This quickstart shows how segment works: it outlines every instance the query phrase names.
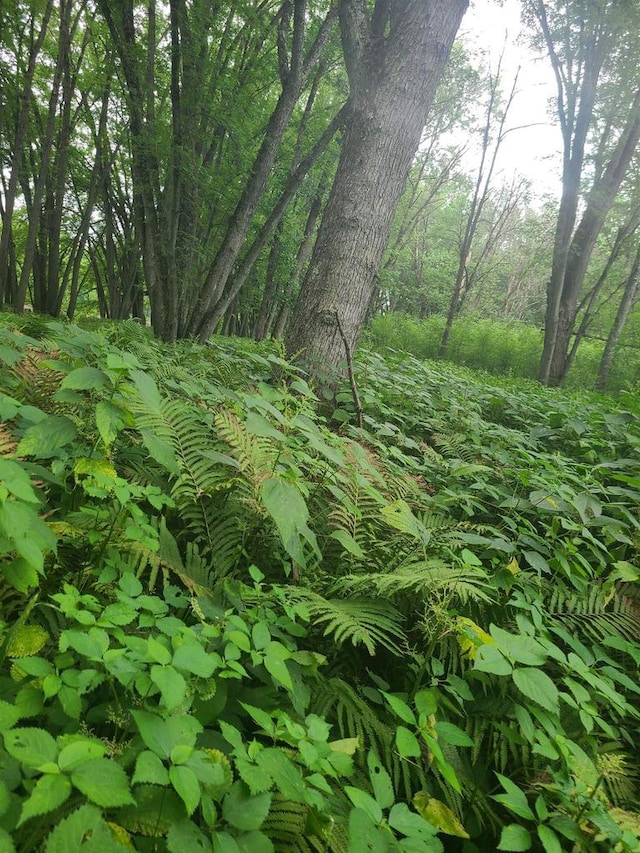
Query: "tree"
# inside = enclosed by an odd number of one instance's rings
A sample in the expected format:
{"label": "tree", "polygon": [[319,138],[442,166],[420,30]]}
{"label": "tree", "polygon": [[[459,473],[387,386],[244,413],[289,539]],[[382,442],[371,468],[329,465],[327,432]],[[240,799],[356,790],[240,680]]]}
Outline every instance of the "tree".
{"label": "tree", "polygon": [[286,343],[290,356],[303,352],[304,362],[333,369],[351,353],[358,339],[375,287],[375,280],[388,239],[393,218],[411,163],[468,0],[376,0],[371,13],[363,0],[340,0],[338,6],[342,40],[350,90],[347,121],[338,168],[319,230],[317,241],[293,316]]}
{"label": "tree", "polygon": [[[539,381],[553,385],[560,384],[566,375],[569,347],[577,311],[579,297],[596,240],[616,196],[640,138],[640,92],[637,62],[627,59],[636,53],[629,49],[629,43],[637,44],[638,10],[630,0],[611,0],[561,3],[554,0],[525,0],[525,14],[537,28],[552,64],[557,86],[556,105],[563,141],[562,190],[555,233],[552,266],[547,288],[544,347],[539,370]],[[588,163],[592,177],[588,187],[585,172]],[[589,146],[595,152],[588,162]],[[584,210],[578,222],[581,203]]]}

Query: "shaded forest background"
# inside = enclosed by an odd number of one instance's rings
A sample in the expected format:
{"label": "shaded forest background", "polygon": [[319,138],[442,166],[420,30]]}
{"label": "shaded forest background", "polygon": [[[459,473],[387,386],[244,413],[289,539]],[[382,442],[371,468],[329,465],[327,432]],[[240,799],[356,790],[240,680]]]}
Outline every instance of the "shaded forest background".
{"label": "shaded forest background", "polygon": [[[346,13],[374,33],[377,17],[393,30],[388,4],[301,2],[150,3],[51,1],[35,4],[15,1],[0,8],[1,162],[0,298],[4,306],[20,313],[26,306],[55,317],[94,314],[113,319],[135,317],[150,323],[161,338],[206,337],[213,331],[255,337],[296,337],[289,322],[309,264],[346,135],[356,120]],[[551,107],[563,146],[561,198],[544,199],[525,177],[505,181],[500,170],[500,147],[511,130],[508,113],[519,93],[518,79],[509,79],[498,62],[488,68],[459,41],[454,45],[402,195],[381,266],[371,270],[366,309],[347,331],[353,346],[363,323],[398,312],[417,319],[444,317],[430,325],[433,354],[457,359],[450,332],[460,318],[491,318],[544,330],[544,340],[531,354],[542,382],[563,383],[586,340],[588,369],[578,369],[579,382],[614,390],[637,381],[638,299],[640,209],[636,149],[640,128],[640,75],[632,59],[639,30],[634,3],[557,3],[552,0],[523,0],[522,13],[530,45],[553,68],[558,93]],[[385,343],[398,346],[398,337],[387,322]]]}

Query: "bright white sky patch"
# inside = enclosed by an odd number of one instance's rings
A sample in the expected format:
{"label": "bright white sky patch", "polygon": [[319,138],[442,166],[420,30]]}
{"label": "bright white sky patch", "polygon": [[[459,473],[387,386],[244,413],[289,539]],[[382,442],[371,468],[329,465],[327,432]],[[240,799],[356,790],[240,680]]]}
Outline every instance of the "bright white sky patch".
{"label": "bright white sky patch", "polygon": [[485,58],[478,63],[496,69],[503,48],[503,90],[507,95],[519,66],[518,92],[510,111],[507,128],[527,127],[508,133],[503,143],[498,159],[498,173],[508,182],[516,172],[531,180],[533,193],[540,198],[549,194],[557,196],[560,190],[561,156],[561,138],[559,126],[549,106],[549,100],[555,95],[555,81],[548,57],[532,52],[522,34],[519,0],[505,0],[501,6],[494,0],[474,0],[463,20],[460,34],[471,53],[482,52]]}

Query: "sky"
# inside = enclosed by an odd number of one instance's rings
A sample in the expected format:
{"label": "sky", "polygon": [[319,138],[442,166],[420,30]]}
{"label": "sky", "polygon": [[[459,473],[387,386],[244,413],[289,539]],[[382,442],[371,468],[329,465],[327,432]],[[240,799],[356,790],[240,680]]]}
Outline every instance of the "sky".
{"label": "sky", "polygon": [[540,198],[547,195],[558,196],[560,189],[561,139],[560,130],[549,109],[549,100],[555,95],[555,82],[548,58],[534,53],[520,36],[522,32],[520,17],[521,0],[506,0],[500,5],[494,0],[474,0],[463,20],[460,35],[469,48],[483,51],[491,68],[495,70],[503,47],[505,51],[502,66],[505,93],[509,91],[519,66],[518,93],[511,108],[507,127],[514,128],[529,125],[525,129],[515,130],[507,135],[499,154],[498,169],[508,181],[514,173],[523,174],[531,180],[534,194]]}

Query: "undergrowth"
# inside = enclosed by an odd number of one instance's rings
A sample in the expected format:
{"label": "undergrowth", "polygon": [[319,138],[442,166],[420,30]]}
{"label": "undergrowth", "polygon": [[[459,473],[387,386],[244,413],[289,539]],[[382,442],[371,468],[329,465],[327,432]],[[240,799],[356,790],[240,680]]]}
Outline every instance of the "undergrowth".
{"label": "undergrowth", "polygon": [[506,381],[482,381],[470,371],[426,365],[410,357],[361,352],[356,369],[365,423],[359,429],[350,390],[339,391],[336,408],[325,419],[313,389],[274,349],[237,341],[166,346],[133,323],[104,324],[93,331],[34,318],[0,322],[0,554],[2,617],[0,628],[0,846],[9,851],[269,851],[587,851],[638,850],[640,604],[639,600],[640,409],[630,393],[613,403]]}

